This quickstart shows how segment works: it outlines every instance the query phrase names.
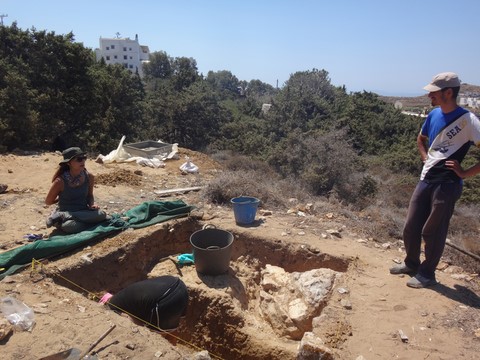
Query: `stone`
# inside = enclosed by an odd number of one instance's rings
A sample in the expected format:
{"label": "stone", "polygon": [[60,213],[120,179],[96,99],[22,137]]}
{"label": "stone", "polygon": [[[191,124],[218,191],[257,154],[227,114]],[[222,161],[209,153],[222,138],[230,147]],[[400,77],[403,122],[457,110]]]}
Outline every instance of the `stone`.
{"label": "stone", "polygon": [[0,340],[2,340],[10,335],[13,331],[13,326],[9,321],[2,317],[1,319],[0,317]]}
{"label": "stone", "polygon": [[346,299],[341,299],[341,302],[340,302],[343,308],[348,309],[346,310],[351,310],[352,308],[352,304]]}
{"label": "stone", "polygon": [[209,351],[204,350],[200,352],[194,353],[191,359],[194,360],[211,360],[211,358],[208,352]]}
{"label": "stone", "polygon": [[323,341],[311,332],[306,332],[300,342],[299,346],[299,350],[297,356],[297,360],[334,360],[334,354],[331,349],[324,345]]}
{"label": "stone", "polygon": [[260,295],[260,313],[264,320],[269,323],[277,335],[284,336],[294,340],[300,340],[304,332],[312,328],[312,324],[313,318],[319,314],[325,305],[332,291],[333,285],[335,280],[340,274],[330,269],[314,269],[309,271],[288,273],[282,268],[270,265],[267,265],[262,271],[260,284],[261,288]]}
{"label": "stone", "polygon": [[341,234],[339,230],[332,229],[329,229],[325,231],[332,236],[339,237],[337,238],[342,238]]}

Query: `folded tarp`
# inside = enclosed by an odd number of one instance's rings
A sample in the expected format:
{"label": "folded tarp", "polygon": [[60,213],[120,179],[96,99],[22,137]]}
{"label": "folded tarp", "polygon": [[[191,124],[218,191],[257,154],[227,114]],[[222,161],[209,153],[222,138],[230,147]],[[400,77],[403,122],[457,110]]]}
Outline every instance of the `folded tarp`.
{"label": "folded tarp", "polygon": [[187,216],[193,208],[180,200],[163,202],[157,201],[151,201],[145,202],[129,210],[122,214],[112,214],[111,219],[95,225],[91,228],[76,234],[56,235],[52,236],[47,239],[34,242],[5,252],[0,254],[0,280],[28,264],[34,259],[38,260],[53,257],[65,253],[112,234],[130,228],[141,228],[176,218]]}

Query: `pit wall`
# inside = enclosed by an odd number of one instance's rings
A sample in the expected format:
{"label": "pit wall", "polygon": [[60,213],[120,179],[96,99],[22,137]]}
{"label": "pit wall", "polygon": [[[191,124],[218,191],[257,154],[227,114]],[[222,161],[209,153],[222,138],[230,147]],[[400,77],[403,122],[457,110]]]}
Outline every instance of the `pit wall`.
{"label": "pit wall", "polygon": [[[111,238],[102,240],[102,247],[107,248],[104,253],[93,258],[91,262],[82,261],[81,256],[78,252],[70,255],[78,257],[79,261],[63,267],[61,259],[57,264],[63,277],[69,279],[85,289],[94,292],[110,291],[117,292],[129,284],[147,278],[147,275],[159,261],[170,256],[174,258],[179,254],[192,252],[192,247],[189,241],[191,235],[205,224],[190,218],[164,223],[157,227],[137,230],[129,234],[123,242],[115,241]],[[302,272],[319,268],[329,268],[336,271],[343,272],[347,271],[349,263],[348,259],[321,252],[317,249],[291,244],[284,241],[260,239],[242,231],[241,235],[233,233],[235,239],[232,245],[231,261],[247,254],[255,257],[258,261],[258,267],[263,268],[267,264],[283,267],[287,272]],[[59,278],[54,278],[56,282],[75,291],[79,289]],[[116,236],[122,238],[122,233]],[[107,247],[112,243],[111,249]]]}
{"label": "pit wall", "polygon": [[[218,276],[205,276],[198,274],[198,282],[192,281],[189,290],[189,304],[186,316],[178,331],[181,338],[211,352],[224,359],[257,359],[270,360],[295,358],[298,351],[298,342],[284,338],[278,338],[272,333],[255,331],[245,318],[245,312],[256,307],[260,271],[265,268],[267,264],[283,268],[287,272],[302,272],[322,268],[329,268],[338,272],[347,272],[350,260],[330,255],[305,245],[289,243],[283,240],[257,238],[244,229],[239,229],[238,233],[230,229],[234,236],[229,274]],[[79,288],[61,278],[66,278],[89,292],[99,295],[106,291],[115,293],[129,284],[146,278],[153,270],[162,272],[163,266],[175,266],[165,258],[175,259],[178,254],[193,252],[189,239],[191,235],[205,224],[189,218],[162,224],[158,226],[122,233],[113,238],[106,239],[92,246],[93,250],[82,250],[54,263],[61,273],[61,277],[52,277],[58,284],[79,292]],[[245,289],[237,277],[235,271],[239,263],[249,263],[252,276],[250,289]],[[195,273],[194,266],[182,267],[176,265],[179,275]],[[92,261],[81,261],[86,251],[93,253]],[[240,307],[234,306],[233,298],[242,305]],[[224,280],[226,285],[218,286]],[[71,262],[72,257],[79,260]]]}

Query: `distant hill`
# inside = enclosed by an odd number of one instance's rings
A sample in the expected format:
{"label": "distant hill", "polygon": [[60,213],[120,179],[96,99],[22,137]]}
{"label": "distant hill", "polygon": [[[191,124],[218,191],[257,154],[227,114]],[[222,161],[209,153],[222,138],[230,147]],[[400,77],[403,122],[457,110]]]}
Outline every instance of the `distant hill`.
{"label": "distant hill", "polygon": [[[405,109],[430,107],[430,101],[426,93],[425,95],[414,97],[402,97],[380,96],[380,98],[385,102],[394,104],[398,101],[402,102],[402,107]],[[467,84],[468,83],[462,83],[460,92],[463,94],[473,95],[480,96],[480,86]]]}

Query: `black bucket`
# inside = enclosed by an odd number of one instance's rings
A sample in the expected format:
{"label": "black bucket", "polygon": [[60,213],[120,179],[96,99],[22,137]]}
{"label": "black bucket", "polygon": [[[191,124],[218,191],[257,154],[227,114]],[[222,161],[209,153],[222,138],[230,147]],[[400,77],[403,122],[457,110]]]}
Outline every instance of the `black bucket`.
{"label": "black bucket", "polygon": [[198,273],[206,275],[219,275],[228,272],[231,255],[232,245],[234,238],[230,232],[214,228],[205,228],[195,232],[190,236],[190,242],[193,247],[194,263]]}

